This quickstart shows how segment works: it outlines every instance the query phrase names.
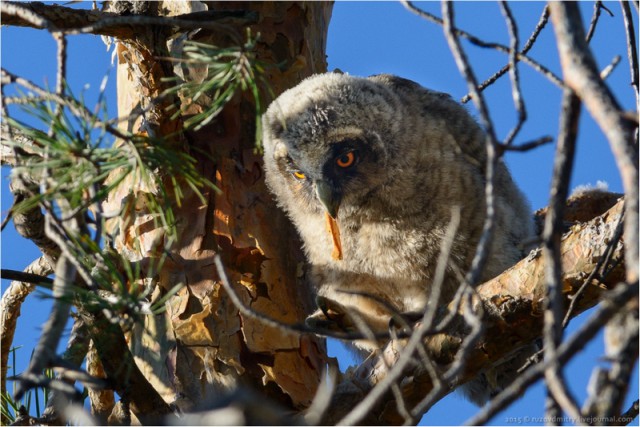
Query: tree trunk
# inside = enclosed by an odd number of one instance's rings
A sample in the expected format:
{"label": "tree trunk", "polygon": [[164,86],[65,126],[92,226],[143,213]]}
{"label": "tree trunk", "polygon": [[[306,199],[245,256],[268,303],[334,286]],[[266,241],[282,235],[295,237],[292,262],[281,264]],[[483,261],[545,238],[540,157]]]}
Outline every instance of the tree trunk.
{"label": "tree trunk", "polygon": [[[168,255],[158,275],[154,299],[180,284],[185,285],[168,301],[166,313],[147,317],[146,323],[135,327],[128,339],[139,368],[167,402],[173,402],[183,410],[206,409],[225,391],[239,384],[255,387],[287,408],[301,410],[309,405],[321,378],[326,355],[323,341],[312,337],[287,334],[240,314],[221,287],[213,259],[219,253],[236,292],[251,309],[290,324],[304,321],[311,300],[308,289],[303,286],[303,259],[294,229],[273,201],[264,183],[261,156],[255,152],[255,106],[247,96],[236,96],[215,120],[197,132],[182,132],[180,119],[171,119],[165,109],[175,98],[154,106],[148,103],[165,89],[163,79],[173,75],[173,64],[163,59],[169,56],[167,32],[150,29],[129,41],[118,40],[118,116],[127,116],[137,107],[149,108],[145,123],[124,123],[133,131],[147,132],[149,127],[160,136],[174,134],[170,143],[182,148],[197,159],[200,172],[219,188],[221,192],[205,191],[205,204],[185,184],[182,189],[185,196],[180,206],[173,206],[178,229],[177,241],[170,245],[165,230],[154,224],[145,206],[145,193],[154,191],[154,186],[135,181],[121,187],[123,193],[110,195],[106,210],[126,209],[125,219],[115,219],[110,228],[120,230],[115,247],[132,259],[148,266],[164,252]],[[315,2],[288,3],[282,2],[210,2],[208,10],[240,10],[257,13],[257,21],[248,26],[254,36],[259,33],[258,58],[268,63],[285,65],[268,69],[266,77],[275,96],[311,74],[326,71],[325,45],[332,4]],[[150,4],[148,14],[173,15],[193,12],[193,2],[172,2]],[[219,46],[232,46],[225,34],[199,30],[189,38]],[[244,37],[243,20],[229,22]],[[189,114],[197,114],[202,106],[189,106]],[[124,190],[134,189],[134,201]],[[169,180],[159,170],[157,179]]]}

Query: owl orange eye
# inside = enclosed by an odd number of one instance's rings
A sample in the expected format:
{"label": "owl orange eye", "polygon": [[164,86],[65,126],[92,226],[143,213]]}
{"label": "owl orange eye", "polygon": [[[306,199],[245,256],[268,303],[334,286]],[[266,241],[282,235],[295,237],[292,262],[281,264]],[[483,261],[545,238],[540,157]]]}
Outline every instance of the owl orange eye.
{"label": "owl orange eye", "polygon": [[355,160],[355,156],[353,152],[349,152],[339,156],[336,160],[336,164],[342,168],[346,168],[352,165],[354,165],[353,164]]}
{"label": "owl orange eye", "polygon": [[297,179],[302,180],[306,178],[305,174],[299,171],[294,171],[293,174]]}

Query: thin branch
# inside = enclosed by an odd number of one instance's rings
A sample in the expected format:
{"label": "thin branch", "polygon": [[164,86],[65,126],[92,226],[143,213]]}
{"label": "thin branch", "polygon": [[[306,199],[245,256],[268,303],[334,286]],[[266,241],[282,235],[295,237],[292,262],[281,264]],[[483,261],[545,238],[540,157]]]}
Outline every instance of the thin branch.
{"label": "thin branch", "polygon": [[[520,52],[523,55],[529,52],[538,38],[538,36],[547,24],[549,20],[549,8],[545,6],[533,32]],[[510,64],[507,64],[494,74],[479,85],[478,87],[481,91],[492,85],[497,80],[508,72],[510,68]],[[459,101],[465,104],[471,100],[471,95],[467,94]],[[516,54],[516,62],[518,58]]]}
{"label": "thin branch", "polygon": [[9,280],[18,281],[23,283],[48,285],[52,285],[54,280],[40,274],[36,274],[7,269],[0,269],[0,278]]}
{"label": "thin branch", "polygon": [[31,26],[46,29],[51,31],[56,29],[52,22],[43,17],[38,13],[34,11],[23,3],[11,2],[5,1],[0,3],[0,13],[4,15],[2,20],[6,22],[6,16],[14,16],[24,21]]}
{"label": "thin branch", "polygon": [[[6,380],[8,364],[8,358],[9,352],[12,347],[15,330],[20,312],[21,305],[27,297],[35,288],[32,284],[20,281],[13,281],[3,294],[0,304],[0,328],[1,372],[1,376],[0,390],[6,391]],[[32,262],[25,270],[25,274],[32,274],[41,277],[52,273],[53,269],[48,260],[43,256]]]}
{"label": "thin branch", "polygon": [[[330,337],[345,340],[350,340],[365,339],[367,337],[360,333],[356,333],[338,332],[327,328],[309,327],[303,324],[287,324],[252,309],[246,306],[232,286],[221,259],[220,255],[216,254],[213,260],[222,286],[231,300],[232,303],[242,315],[259,321],[263,324],[281,331],[296,334],[313,334],[326,337]],[[377,339],[391,338],[389,333],[378,333],[373,336]]]}
{"label": "thin branch", "polygon": [[[405,370],[413,360],[413,354],[416,349],[423,349],[423,338],[432,328],[438,306],[445,272],[450,256],[455,234],[458,228],[460,220],[460,213],[459,209],[452,208],[450,222],[446,229],[437,263],[433,286],[430,295],[429,301],[418,327],[414,331],[405,347],[398,350],[399,358],[393,363],[388,363],[386,356],[381,358],[386,374],[385,378],[373,388],[370,393],[343,418],[336,424],[341,425],[345,424],[349,425],[357,423],[363,420],[372,408],[385,394],[390,388],[400,380]],[[437,380],[436,385],[443,388],[443,379],[438,375],[430,372],[431,378]],[[413,409],[410,418],[417,418]],[[392,344],[386,348],[392,348],[396,345]]]}
{"label": "thin branch", "polygon": [[594,10],[589,27],[586,37],[586,42],[590,42],[595,32],[596,27],[603,8],[603,5],[601,1],[596,1],[594,4]]}
{"label": "thin branch", "polygon": [[129,348],[121,328],[107,319],[101,310],[94,311],[90,308],[85,306],[79,301],[78,312],[87,326],[87,330],[96,348],[108,379],[122,399],[126,399],[130,404],[131,410],[143,424],[153,424],[160,425],[174,422],[173,411],[139,369]]}
{"label": "thin branch", "polygon": [[[579,407],[566,387],[563,373],[557,361],[556,349],[562,340],[562,319],[564,299],[562,293],[562,266],[560,254],[561,246],[561,236],[563,225],[563,211],[568,194],[575,153],[575,146],[580,115],[580,100],[571,90],[567,89],[563,92],[559,136],[555,154],[549,206],[545,219],[543,234],[543,254],[547,295],[545,302],[544,321],[544,355],[545,361],[549,361],[548,367],[545,371],[545,377],[552,401],[548,408],[555,412],[554,402],[577,421],[581,416]],[[547,416],[551,420],[557,418],[555,413],[547,412]]]}
{"label": "thin branch", "polygon": [[637,124],[627,120],[624,113],[609,89],[600,78],[595,61],[586,43],[580,14],[577,4],[569,2],[550,2],[549,5],[556,35],[561,62],[566,84],[573,89],[583,102],[607,138],[614,154],[622,179],[625,195],[625,216],[624,231],[625,255],[628,284],[638,281],[639,238],[638,231],[638,151],[633,142]]}
{"label": "thin branch", "polygon": [[626,411],[621,415],[621,419],[628,424],[629,424],[637,417],[638,417],[640,411],[640,407],[639,400],[636,400],[627,411]]}
{"label": "thin branch", "polygon": [[319,386],[310,406],[306,411],[304,417],[308,425],[319,425],[325,412],[329,410],[329,406],[331,402],[331,396],[333,395],[338,377],[339,369],[333,364],[328,366],[328,370],[326,374],[321,377],[322,378]]}
{"label": "thin branch", "polygon": [[517,145],[508,145],[510,146],[501,145],[500,149],[504,151],[508,151],[525,152],[536,148],[550,143],[554,141],[554,138],[549,136],[543,136],[538,139],[528,142]]}
{"label": "thin branch", "polygon": [[[520,53],[520,54],[525,55],[532,48],[541,32],[545,27],[548,21],[549,15],[548,6],[545,6],[537,24],[533,32],[528,39]],[[479,85],[479,89],[483,90],[492,84],[509,71],[510,67],[509,63]],[[462,103],[467,103],[471,98],[470,94],[466,94],[461,100]],[[516,55],[516,61],[520,60]]]}
{"label": "thin branch", "polygon": [[618,55],[616,55],[612,60],[612,62],[603,69],[600,73],[600,79],[605,80],[611,73],[620,62],[622,58]]}
{"label": "thin branch", "polygon": [[56,32],[53,36],[56,41],[57,45],[57,64],[58,64],[56,76],[56,94],[61,97],[64,95],[64,91],[67,78],[66,79],[67,71],[67,40],[65,35],[61,33]]}
{"label": "thin branch", "polygon": [[619,307],[627,302],[632,298],[636,298],[640,289],[637,282],[630,285],[620,284],[607,294],[593,314],[575,333],[558,347],[557,360],[544,362],[534,366],[524,372],[506,389],[501,392],[474,416],[465,422],[465,425],[483,425],[489,422],[494,416],[511,403],[522,396],[523,391],[543,377],[549,362],[565,364],[581,351],[584,347],[604,326],[609,320],[618,313]]}
{"label": "thin branch", "polygon": [[627,45],[627,52],[630,69],[631,84],[634,89],[636,98],[636,104],[637,108],[640,103],[639,84],[639,74],[638,65],[639,67],[636,40],[636,32],[634,28],[633,19],[629,5],[629,2],[624,0],[620,0],[620,4],[622,9]]}
{"label": "thin branch", "polygon": [[517,25],[515,20],[508,5],[505,1],[500,1],[499,4],[506,21],[510,39],[509,66],[509,72],[512,89],[512,98],[518,114],[518,120],[515,126],[509,133],[505,140],[504,145],[510,146],[522,127],[527,118],[527,113],[520,87],[519,73],[517,66],[517,54],[519,46],[519,42]]}
{"label": "thin branch", "polygon": [[[517,53],[517,59],[525,63],[549,79],[554,84],[561,88],[565,87],[563,81],[547,68],[541,64],[526,55],[522,52]],[[478,38],[463,30],[457,29],[455,31],[456,35],[465,38],[474,45],[484,48],[490,48],[505,53],[509,54],[509,47],[496,43],[492,43],[486,42]],[[444,21],[441,19],[425,11],[418,8],[410,1],[402,0],[401,3],[410,11],[426,19],[439,25],[443,25]]]}
{"label": "thin branch", "polygon": [[59,259],[56,265],[53,292],[54,303],[49,317],[43,326],[39,340],[35,348],[28,367],[23,373],[17,384],[15,399],[19,401],[27,390],[42,377],[44,369],[49,366],[59,342],[69,316],[71,306],[69,301],[72,296],[71,285],[76,279],[76,269],[64,253]]}
{"label": "thin branch", "polygon": [[[50,203],[42,203],[49,214],[45,216],[45,232],[48,237],[57,244],[61,251],[61,256],[65,256],[89,289],[97,290],[98,286],[87,267],[83,264],[74,247],[71,243],[73,236],[80,235],[80,225],[77,219],[82,213],[78,212],[73,217],[63,209],[62,215],[68,217],[61,220],[57,218],[55,210]],[[64,203],[60,199],[58,203]]]}
{"label": "thin branch", "polygon": [[141,15],[131,15],[123,16],[113,13],[94,10],[81,10],[55,5],[47,5],[40,3],[20,3],[3,1],[0,9],[3,25],[25,26],[63,32],[68,35],[81,34],[94,34],[115,37],[121,40],[133,40],[141,35],[140,28],[146,29],[150,26],[165,27],[169,33],[167,37],[186,30],[203,29],[229,35],[236,41],[240,40],[240,36],[234,25],[248,24],[258,22],[257,14],[241,10],[231,11],[204,11],[191,13],[170,17],[160,17]]}
{"label": "thin branch", "polygon": [[[46,235],[45,226],[45,216],[39,207],[35,207],[25,211],[11,213],[16,231],[23,237],[33,242],[44,255],[50,259],[50,263],[54,264],[59,256],[60,251],[55,242]],[[23,174],[12,174],[10,185],[10,189],[14,195],[14,206],[29,198],[38,191],[36,185],[32,183],[32,178]]]}
{"label": "thin branch", "polygon": [[485,217],[482,232],[472,261],[470,270],[465,278],[466,282],[473,288],[478,282],[487,257],[489,248],[493,237],[493,229],[495,225],[495,199],[494,195],[495,171],[498,159],[497,152],[498,141],[483,95],[479,90],[476,77],[461,46],[454,23],[453,5],[446,1],[442,1],[443,27],[449,47],[454,56],[459,70],[465,79],[475,105],[480,115],[480,119],[486,134],[486,140],[485,147],[486,151],[485,188]]}
{"label": "thin branch", "polygon": [[[62,364],[67,365],[67,368],[56,368],[56,379],[65,381],[72,385],[77,380],[86,385],[91,384],[93,388],[96,384],[96,379],[91,376],[79,368],[88,352],[89,340],[84,322],[81,319],[75,318],[73,324],[67,346],[61,360]],[[63,425],[65,420],[64,418],[65,409],[74,402],[67,400],[65,395],[52,390],[44,412],[41,418],[47,424],[52,424]],[[106,386],[103,382],[102,387]]]}
{"label": "thin branch", "polygon": [[18,84],[29,90],[34,92],[40,96],[45,100],[68,107],[71,112],[90,123],[95,123],[106,129],[110,133],[120,139],[129,140],[130,136],[121,132],[120,130],[108,124],[103,123],[100,119],[83,105],[76,100],[71,98],[53,93],[33,83],[27,79],[18,76],[2,68],[0,71],[0,77],[3,85],[8,84]]}
{"label": "thin branch", "polygon": [[[477,350],[477,346],[486,330],[485,324],[482,319],[482,306],[478,305],[474,311],[472,300],[472,292],[468,291],[465,295],[465,302],[463,308],[463,316],[466,322],[471,328],[470,332],[464,340],[456,355],[454,362],[442,377],[441,383],[434,386],[430,392],[412,409],[412,415],[417,418],[426,412],[440,399],[450,392],[450,389],[445,388],[445,385],[454,384],[462,374],[464,369],[467,367],[467,362],[472,352]],[[474,312],[479,310],[479,313]]]}

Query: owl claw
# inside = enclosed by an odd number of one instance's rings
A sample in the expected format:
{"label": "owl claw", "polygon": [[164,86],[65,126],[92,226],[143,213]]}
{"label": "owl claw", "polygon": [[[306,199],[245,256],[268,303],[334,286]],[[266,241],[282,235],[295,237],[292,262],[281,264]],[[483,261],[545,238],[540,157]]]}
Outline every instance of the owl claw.
{"label": "owl claw", "polygon": [[351,325],[346,314],[346,309],[342,306],[334,301],[320,296],[316,297],[316,304],[318,305],[318,309],[312,314],[306,318],[305,322],[308,326],[312,327],[344,332],[353,332],[353,325]]}

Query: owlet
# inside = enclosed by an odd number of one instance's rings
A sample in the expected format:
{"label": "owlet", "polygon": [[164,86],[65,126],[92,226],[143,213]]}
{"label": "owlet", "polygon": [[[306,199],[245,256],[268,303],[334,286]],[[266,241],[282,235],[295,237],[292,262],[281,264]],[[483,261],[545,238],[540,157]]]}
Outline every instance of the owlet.
{"label": "owlet", "polygon": [[[269,107],[263,118],[264,160],[267,184],[298,230],[311,268],[311,280],[322,305],[334,305],[366,322],[371,331],[385,333],[394,313],[419,313],[425,310],[442,244],[454,211],[459,212],[460,220],[451,247],[439,303],[446,306],[460,285],[460,278],[469,268],[482,230],[485,213],[485,133],[465,110],[446,94],[430,91],[411,81],[390,75],[379,75],[363,78],[333,73],[312,76],[279,96]],[[522,244],[533,234],[530,208],[514,183],[505,165],[500,161],[496,169],[495,202],[496,228],[482,279],[487,280],[504,271],[523,256]],[[481,377],[465,388],[468,396],[477,403],[482,403],[494,392],[507,385],[513,375],[502,372],[493,375],[493,380]],[[309,319],[313,323],[322,320],[341,322],[341,328],[350,327],[347,319],[332,318],[331,311],[324,307]],[[377,348],[381,344],[363,340],[354,343],[364,352]]]}

